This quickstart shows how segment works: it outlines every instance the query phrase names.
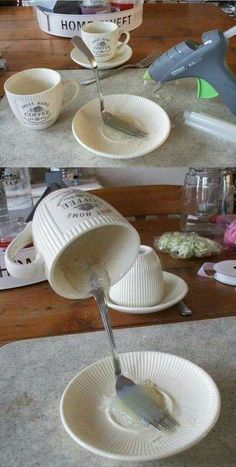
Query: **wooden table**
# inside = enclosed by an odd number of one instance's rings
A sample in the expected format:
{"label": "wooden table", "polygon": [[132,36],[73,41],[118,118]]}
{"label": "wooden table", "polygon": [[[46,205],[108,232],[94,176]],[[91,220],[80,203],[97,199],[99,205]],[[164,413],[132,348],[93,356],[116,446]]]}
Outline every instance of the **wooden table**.
{"label": "wooden table", "polygon": [[[217,29],[224,31],[235,25],[235,21],[220,10],[217,6],[210,4],[157,4],[144,4],[144,14],[142,26],[131,32],[130,44],[133,49],[132,63],[140,60],[153,50],[157,48],[163,51],[180,42],[189,39],[201,41],[201,34],[206,31]],[[7,77],[20,70],[33,67],[47,67],[55,69],[74,69],[75,65],[70,56],[72,45],[69,39],[52,36],[41,31],[38,25],[34,8],[30,7],[6,7],[0,9],[0,51],[8,64],[8,71],[0,75],[0,98],[3,94],[3,84]],[[227,60],[230,67],[236,74],[236,36],[230,40],[230,45]]]}
{"label": "wooden table", "polygon": [[[49,336],[91,331],[95,331],[103,328],[100,316],[94,300],[90,299],[77,301],[65,299],[55,294],[46,281],[40,284],[0,292],[0,342],[4,343],[15,340],[27,338]],[[161,259],[167,270],[182,277],[187,282],[189,289],[185,302],[193,311],[192,317],[185,318],[180,315],[176,306],[157,313],[140,315],[126,314],[111,310],[112,325],[117,328],[136,326],[173,323],[188,320],[196,320],[232,316],[236,314],[236,294],[235,287],[225,285],[210,279],[198,277],[197,272],[204,261],[199,259],[189,260],[176,260],[164,253]],[[138,220],[132,223],[140,234],[142,244],[153,246],[153,239],[165,231],[179,230],[179,219],[169,219],[145,220]],[[229,252],[216,257],[212,257],[211,261],[215,262],[225,259],[236,258],[236,254]]]}

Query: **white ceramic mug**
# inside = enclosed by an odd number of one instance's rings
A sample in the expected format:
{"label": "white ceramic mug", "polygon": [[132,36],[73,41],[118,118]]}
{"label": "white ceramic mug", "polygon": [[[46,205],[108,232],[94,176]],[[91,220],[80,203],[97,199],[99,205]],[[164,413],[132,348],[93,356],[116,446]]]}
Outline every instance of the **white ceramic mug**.
{"label": "white ceramic mug", "polygon": [[[77,97],[79,90],[79,86],[76,80],[65,80],[62,84],[62,79],[59,73],[54,70],[43,68],[35,68],[22,71],[15,74],[6,80],[4,87],[7,98],[13,112],[16,117],[24,126],[33,130],[42,130],[51,126],[57,119],[61,111],[66,107]],[[64,89],[68,87],[73,87],[73,94],[68,98],[63,98]]]}
{"label": "white ceramic mug", "polygon": [[164,284],[162,268],[160,261],[155,251],[151,247],[142,245],[140,247],[139,254],[134,264],[125,276],[118,282],[111,287],[109,291],[109,296],[112,302],[118,305],[137,308],[146,307],[158,304],[162,300],[164,292]]}
{"label": "white ceramic mug", "polygon": [[[64,297],[74,299],[91,297],[91,288],[88,282],[88,267],[95,266],[97,271],[100,267],[106,270],[111,284],[120,280],[127,272],[135,261],[138,254],[140,242],[138,233],[118,211],[98,197],[74,188],[66,188],[51,193],[42,200],[36,209],[32,222],[27,225],[26,229],[15,238],[6,250],[5,259],[6,266],[10,274],[17,278],[36,277],[44,272],[51,286],[55,292]],[[23,265],[15,262],[15,257],[20,250],[30,243],[34,244],[36,251],[35,260],[30,264]]]}
{"label": "white ceramic mug", "polygon": [[[122,47],[125,44],[129,42],[130,36],[129,32],[125,31],[118,27],[115,23],[105,22],[94,22],[82,26],[81,31],[81,36],[83,40],[94,56],[98,63],[103,62],[107,62],[113,58],[118,48]],[[123,42],[118,42],[120,38],[125,33],[126,37]]]}

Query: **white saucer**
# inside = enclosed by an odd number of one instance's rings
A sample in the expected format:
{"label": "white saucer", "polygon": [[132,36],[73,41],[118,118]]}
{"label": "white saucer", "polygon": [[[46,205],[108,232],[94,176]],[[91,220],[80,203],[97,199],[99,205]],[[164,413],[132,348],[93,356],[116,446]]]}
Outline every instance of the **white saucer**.
{"label": "white saucer", "polygon": [[170,132],[171,127],[169,118],[166,112],[156,103],[148,99],[142,97],[129,94],[117,94],[104,96],[105,108],[106,110],[127,121],[134,124],[139,128],[148,133],[145,137],[139,138],[122,133],[105,125],[102,120],[98,98],[90,101],[78,110],[72,122],[72,130],[75,137],[78,142],[89,151],[101,156],[108,158],[119,159],[126,159],[138,157],[149,153],[161,145],[167,138]]}
{"label": "white saucer", "polygon": [[174,305],[184,298],[188,291],[188,286],[184,280],[180,277],[168,272],[163,272],[164,282],[164,297],[161,302],[156,305],[152,306],[139,308],[135,307],[126,307],[119,305],[117,305],[111,301],[107,292],[106,297],[106,301],[109,308],[119,311],[127,313],[139,314],[143,314],[152,313],[164,310]]}
{"label": "white saucer", "polygon": [[122,370],[125,375],[137,382],[151,381],[158,389],[169,412],[177,421],[179,425],[172,431],[161,432],[150,426],[128,426],[115,418],[109,408],[109,399],[115,395],[115,382],[113,362],[110,357],[98,361],[81,371],[68,385],[63,394],[60,405],[60,415],[65,429],[74,441],[83,447],[96,454],[109,458],[133,462],[159,459],[172,456],[189,448],[197,443],[207,435],[217,421],[220,410],[220,395],[217,387],[211,377],[202,369],[190,361],[171,354],[147,351],[126,353],[120,355]]}
{"label": "white saucer", "polygon": [[[123,64],[130,59],[132,55],[132,51],[131,47],[127,44],[122,45],[118,48],[116,53],[112,59],[107,62],[99,63],[98,64],[98,69],[107,69],[114,68]],[[87,59],[77,48],[74,48],[71,52],[71,57],[73,61],[82,66],[90,69],[92,68]],[[120,41],[119,44],[121,43]]]}

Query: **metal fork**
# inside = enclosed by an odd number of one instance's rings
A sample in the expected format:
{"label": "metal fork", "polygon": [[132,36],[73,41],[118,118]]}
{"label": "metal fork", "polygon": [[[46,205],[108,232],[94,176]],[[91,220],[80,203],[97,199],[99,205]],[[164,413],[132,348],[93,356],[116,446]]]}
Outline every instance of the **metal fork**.
{"label": "metal fork", "polygon": [[94,71],[96,80],[97,88],[99,96],[100,104],[100,109],[102,117],[103,122],[107,125],[120,131],[133,136],[138,137],[142,137],[147,136],[147,133],[138,129],[135,125],[126,122],[116,116],[105,110],[104,102],[99,79],[98,72],[97,63],[93,55],[87,46],[79,36],[75,36],[71,39],[74,46],[75,46],[86,56]]}
{"label": "metal fork", "polygon": [[178,304],[177,302],[177,307],[179,311],[182,316],[191,316],[192,314],[192,310],[187,306],[183,300],[181,300]]}
{"label": "metal fork", "polygon": [[162,431],[173,428],[179,424],[168,414],[157,406],[153,401],[142,389],[142,385],[136,383],[122,374],[119,356],[117,351],[106,304],[104,296],[104,290],[101,288],[97,288],[92,291],[92,293],[98,305],[105,329],[108,335],[113,359],[114,369],[116,381],[116,391],[123,403],[123,404],[132,409],[135,414],[143,419],[147,423]]}
{"label": "metal fork", "polygon": [[[155,50],[146,57],[140,61],[136,63],[132,63],[126,64],[114,69],[104,73],[104,74],[100,75],[99,78],[100,80],[113,75],[117,73],[122,70],[130,68],[138,68],[140,69],[149,67],[161,54],[163,52],[157,51],[159,50]],[[80,84],[84,85],[88,85],[93,83],[97,80],[93,79],[88,79],[82,80],[81,79]]]}
{"label": "metal fork", "polygon": [[[176,304],[177,307],[179,311],[182,316],[191,316],[192,314],[192,310],[187,306],[183,300],[182,300]],[[166,272],[168,272],[167,271],[163,263],[164,262],[161,262],[162,270]]]}

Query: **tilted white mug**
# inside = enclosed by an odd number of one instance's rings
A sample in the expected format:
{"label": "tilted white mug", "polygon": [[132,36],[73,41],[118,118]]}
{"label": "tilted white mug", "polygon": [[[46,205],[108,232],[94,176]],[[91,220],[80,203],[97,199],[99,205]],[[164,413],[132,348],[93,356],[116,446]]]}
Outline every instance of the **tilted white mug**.
{"label": "tilted white mug", "polygon": [[155,251],[150,246],[141,245],[140,247],[139,254],[134,264],[125,276],[111,287],[109,291],[109,296],[113,303],[123,306],[138,308],[152,306],[157,304],[162,300],[164,292],[164,286],[163,273],[160,261]]}
{"label": "tilted white mug", "polygon": [[[34,214],[33,221],[29,223],[24,231],[18,235],[8,247],[5,254],[5,263],[10,274],[17,278],[28,277],[36,277],[44,272],[51,286],[55,292],[64,297],[74,299],[91,297],[91,290],[88,286],[88,266],[94,265],[106,269],[111,284],[120,280],[127,272],[135,261],[139,250],[140,240],[137,232],[122,215],[106,202],[98,197],[74,188],[66,188],[54,192],[45,197],[38,206]],[[17,254],[23,247],[32,242],[36,250],[36,259],[30,264],[22,265],[14,261]]]}
{"label": "tilted white mug", "polygon": [[[14,114],[21,124],[33,130],[42,130],[47,128],[54,124],[62,110],[66,107],[77,97],[79,90],[79,84],[74,80],[65,80],[63,83],[61,76],[57,71],[45,68],[35,68],[19,72],[8,78],[4,84],[4,89],[9,103]],[[74,88],[72,95],[67,98],[63,98],[64,89],[70,87]]]}
{"label": "tilted white mug", "polygon": [[[94,56],[98,63],[110,61],[114,56],[118,48],[122,47],[125,44],[129,42],[130,36],[129,32],[125,31],[118,27],[115,23],[105,22],[92,22],[94,23],[85,24],[81,29],[81,37]],[[127,35],[123,42],[118,42],[122,34]]]}

